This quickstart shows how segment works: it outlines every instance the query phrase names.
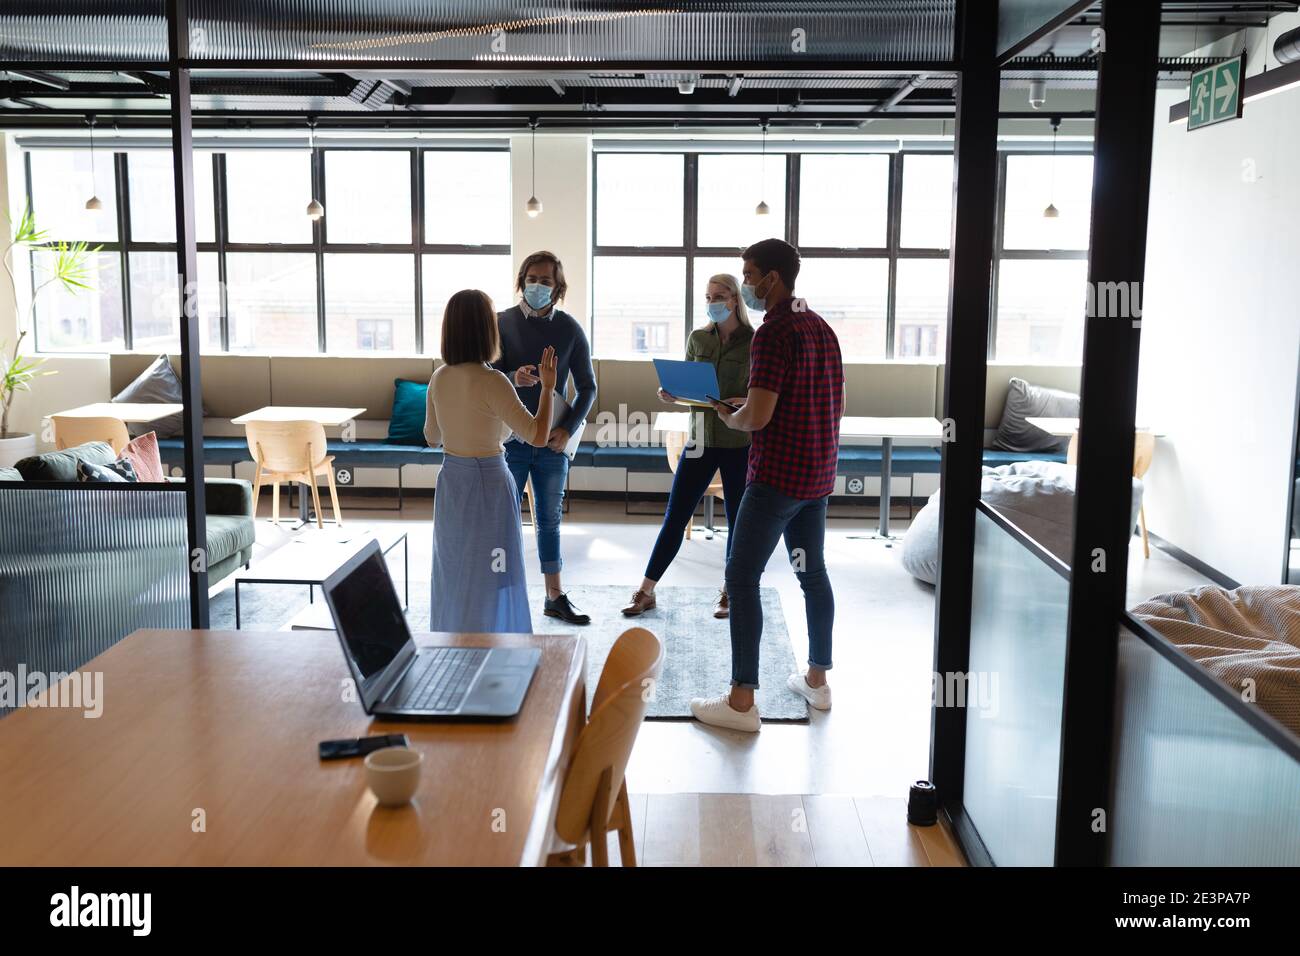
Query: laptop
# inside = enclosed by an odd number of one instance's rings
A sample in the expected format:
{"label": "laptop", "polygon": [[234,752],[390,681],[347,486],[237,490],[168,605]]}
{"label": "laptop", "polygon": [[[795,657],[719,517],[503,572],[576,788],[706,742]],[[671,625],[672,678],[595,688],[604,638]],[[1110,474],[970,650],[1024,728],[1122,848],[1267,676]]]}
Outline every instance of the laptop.
{"label": "laptop", "polygon": [[509,717],[518,713],[541,657],[537,648],[506,648],[431,646],[416,647],[378,542],[373,539],[322,583],[322,589],[365,712],[390,718],[433,719],[465,717]]}
{"label": "laptop", "polygon": [[677,398],[679,404],[710,408],[709,396],[720,397],[716,369],[710,361],[689,361],[654,358],[653,362],[659,378],[661,389]]}

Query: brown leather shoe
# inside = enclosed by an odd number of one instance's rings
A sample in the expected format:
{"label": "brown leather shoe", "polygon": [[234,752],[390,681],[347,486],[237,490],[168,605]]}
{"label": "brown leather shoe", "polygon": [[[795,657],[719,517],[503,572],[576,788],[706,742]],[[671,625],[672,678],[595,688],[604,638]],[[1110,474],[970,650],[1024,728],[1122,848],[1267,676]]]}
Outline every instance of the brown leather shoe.
{"label": "brown leather shoe", "polygon": [[638,616],[656,607],[655,593],[647,593],[638,589],[633,595],[631,603],[622,609],[622,615],[629,617]]}
{"label": "brown leather shoe", "polygon": [[714,617],[720,619],[725,619],[729,617],[729,597],[725,589],[720,590],[719,595],[714,606]]}

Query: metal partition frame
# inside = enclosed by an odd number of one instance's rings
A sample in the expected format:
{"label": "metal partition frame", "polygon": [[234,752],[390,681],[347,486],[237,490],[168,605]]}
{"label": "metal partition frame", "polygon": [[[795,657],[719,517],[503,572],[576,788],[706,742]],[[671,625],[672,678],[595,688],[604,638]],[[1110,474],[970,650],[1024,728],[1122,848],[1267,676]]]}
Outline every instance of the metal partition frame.
{"label": "metal partition frame", "polygon": [[[955,423],[954,440],[942,445],[939,549],[933,673],[965,674],[969,667],[975,523],[975,512],[980,496],[991,294],[989,284],[993,260],[997,186],[997,133],[1000,86],[996,57],[997,0],[964,0],[958,8],[957,46],[962,67],[957,88],[957,117],[955,129],[954,207],[950,267],[950,302],[943,404],[944,418]],[[932,708],[931,778],[967,852],[981,841],[962,811],[966,729],[965,708]]]}
{"label": "metal partition frame", "polygon": [[[1056,862],[1062,865],[1102,865],[1106,859],[1107,831],[1096,826],[1098,809],[1109,807],[1111,758],[1118,630],[1125,608],[1128,550],[1131,537],[1132,470],[1141,324],[1130,316],[1108,316],[1102,308],[1085,319],[1070,611],[1062,734]],[[1089,276],[1090,289],[1100,289],[1119,282],[1140,290],[1144,278],[1160,28],[1160,3],[1155,0],[1104,0],[1102,26],[1106,40],[1099,73]]]}

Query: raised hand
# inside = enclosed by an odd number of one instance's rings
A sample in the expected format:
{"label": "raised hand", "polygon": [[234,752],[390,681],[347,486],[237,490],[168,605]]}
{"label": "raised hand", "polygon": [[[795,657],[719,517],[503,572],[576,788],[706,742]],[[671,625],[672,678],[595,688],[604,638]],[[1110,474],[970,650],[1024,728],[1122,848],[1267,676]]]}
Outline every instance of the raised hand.
{"label": "raised hand", "polygon": [[555,349],[549,346],[543,352],[538,370],[538,380],[544,388],[551,390],[555,388],[557,380],[557,359]]}

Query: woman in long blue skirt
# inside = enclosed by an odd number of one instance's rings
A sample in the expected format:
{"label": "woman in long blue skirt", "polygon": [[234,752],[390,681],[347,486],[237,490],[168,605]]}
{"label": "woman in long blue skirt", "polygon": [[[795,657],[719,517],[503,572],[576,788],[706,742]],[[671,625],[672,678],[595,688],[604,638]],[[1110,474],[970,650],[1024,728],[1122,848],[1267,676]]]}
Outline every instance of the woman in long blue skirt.
{"label": "woman in long blue skirt", "polygon": [[445,456],[435,492],[430,631],[494,633],[529,633],[532,628],[528,601],[517,490],[505,462],[502,441],[512,432],[539,448],[548,441],[557,362],[551,347],[538,357],[536,372],[542,386],[537,416],[528,413],[509,378],[489,365],[501,353],[496,314],[489,297],[478,290],[464,290],[450,297],[444,313],[441,349],[444,362],[429,382],[425,434],[431,445],[441,436]]}

